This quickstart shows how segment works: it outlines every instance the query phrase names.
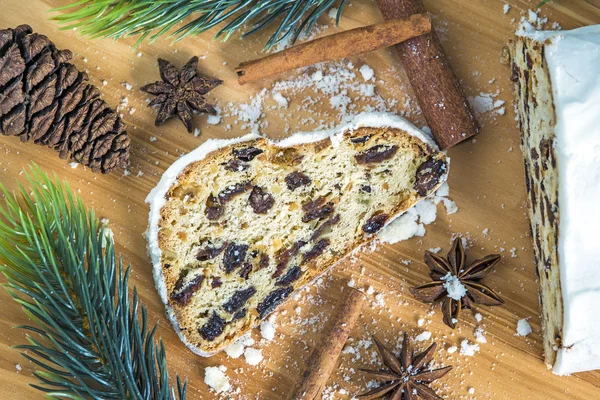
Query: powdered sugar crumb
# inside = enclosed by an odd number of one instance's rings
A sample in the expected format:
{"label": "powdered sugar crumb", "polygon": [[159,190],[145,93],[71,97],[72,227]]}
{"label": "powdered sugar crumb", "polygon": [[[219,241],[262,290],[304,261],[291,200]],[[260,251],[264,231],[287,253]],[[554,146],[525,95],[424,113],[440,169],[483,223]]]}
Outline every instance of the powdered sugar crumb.
{"label": "powdered sugar crumb", "polygon": [[432,335],[432,333],[428,331],[425,331],[415,337],[415,341],[426,341],[430,339]]}
{"label": "powdered sugar crumb", "polygon": [[479,345],[475,343],[471,343],[466,339],[461,342],[460,346],[460,350],[459,354],[461,355],[468,356],[474,356],[480,350],[480,346]]}
{"label": "powdered sugar crumb", "polygon": [[518,321],[517,326],[517,335],[520,336],[526,336],[532,333],[532,329],[528,321],[529,318],[525,318]]}
{"label": "powdered sugar crumb", "polygon": [[204,382],[210,387],[218,393],[226,392],[231,389],[231,385],[229,379],[225,373],[228,369],[222,365],[218,367],[205,367],[205,375]]}
{"label": "powdered sugar crumb", "polygon": [[255,366],[259,364],[263,359],[262,350],[253,348],[252,347],[248,347],[244,350],[244,354],[246,362],[250,365]]}

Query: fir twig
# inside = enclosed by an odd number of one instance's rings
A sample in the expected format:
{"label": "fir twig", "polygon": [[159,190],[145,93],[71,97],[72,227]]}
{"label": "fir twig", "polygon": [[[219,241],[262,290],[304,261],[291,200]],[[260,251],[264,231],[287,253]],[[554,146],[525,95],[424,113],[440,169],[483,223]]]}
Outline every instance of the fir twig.
{"label": "fir twig", "polygon": [[28,344],[17,346],[25,357],[39,367],[34,373],[41,383],[31,385],[52,398],[87,399],[159,399],[164,400],[185,399],[187,382],[182,383],[177,376],[177,388],[170,388],[164,344],[155,340],[156,326],[148,330],[146,308],[140,305],[135,286],[130,299],[128,284],[130,273],[115,256],[113,240],[109,230],[98,222],[93,211],[87,210],[80,198],[74,196],[68,185],[59,181],[57,177],[51,178],[36,166],[27,175],[31,190],[20,186],[19,195],[11,194],[0,184],[5,200],[0,206],[0,271],[7,280],[5,287],[31,320],[31,325],[19,326],[28,331]]}
{"label": "fir twig", "polygon": [[537,8],[541,8],[542,7],[550,1],[551,0],[542,0],[537,6]]}
{"label": "fir twig", "polygon": [[[331,8],[339,0],[110,0],[78,0],[73,3],[53,10],[68,12],[52,18],[64,24],[64,29],[78,28],[83,34],[93,37],[107,37],[116,39],[129,36],[139,36],[136,46],[146,38],[153,40],[165,34],[189,17],[193,19],[174,31],[171,36],[178,40],[192,34],[199,34],[221,23],[227,23],[216,35],[226,40],[233,33],[239,30],[245,30],[244,37],[279,22],[276,30],[266,44],[266,48],[270,48],[276,44],[289,40],[293,43],[301,34],[310,32],[320,16]],[[339,6],[336,19],[337,24],[347,0],[341,0]]]}

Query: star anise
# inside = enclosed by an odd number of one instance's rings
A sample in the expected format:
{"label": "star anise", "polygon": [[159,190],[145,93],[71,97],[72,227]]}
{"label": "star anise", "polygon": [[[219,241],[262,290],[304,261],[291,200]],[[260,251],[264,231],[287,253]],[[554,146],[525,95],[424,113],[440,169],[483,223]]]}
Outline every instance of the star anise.
{"label": "star anise", "polygon": [[158,96],[150,102],[149,106],[160,106],[155,123],[156,127],[177,114],[179,118],[184,124],[188,132],[192,133],[192,109],[201,112],[207,112],[214,115],[216,111],[214,107],[206,102],[205,95],[214,88],[224,82],[222,80],[203,77],[197,74],[198,57],[194,56],[188,61],[180,72],[170,63],[163,59],[158,59],[161,80],[144,86],[139,90]]}
{"label": "star anise", "polygon": [[373,337],[379,352],[387,369],[376,370],[358,369],[383,382],[381,386],[357,396],[364,399],[375,399],[390,394],[389,400],[414,400],[418,399],[429,400],[435,400],[442,399],[427,385],[444,376],[451,370],[451,366],[435,369],[429,366],[438,345],[434,343],[422,353],[415,355],[413,351],[407,334],[405,333],[400,357],[398,358],[375,337]]}
{"label": "star anise", "polygon": [[430,269],[429,274],[433,281],[429,283],[410,289],[411,293],[419,300],[426,303],[441,303],[444,323],[453,329],[458,319],[461,309],[471,309],[473,304],[477,304],[489,306],[498,306],[504,303],[501,297],[491,289],[480,282],[493,268],[500,260],[502,256],[495,254],[489,255],[481,259],[476,260],[466,267],[466,255],[460,238],[455,238],[452,247],[445,259],[429,251],[425,253],[424,261]]}

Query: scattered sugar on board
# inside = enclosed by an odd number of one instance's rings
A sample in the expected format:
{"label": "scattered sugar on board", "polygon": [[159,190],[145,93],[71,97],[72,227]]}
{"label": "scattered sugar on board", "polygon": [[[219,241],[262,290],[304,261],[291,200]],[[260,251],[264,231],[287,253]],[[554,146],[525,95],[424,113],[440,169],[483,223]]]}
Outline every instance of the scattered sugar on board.
{"label": "scattered sugar on board", "polygon": [[520,336],[526,336],[532,333],[532,329],[528,321],[529,318],[525,318],[518,321],[517,326],[517,335]]}
{"label": "scattered sugar on board", "polygon": [[[221,116],[243,130],[260,133],[269,126],[269,119],[279,118],[286,122],[286,132],[331,128],[362,112],[393,112],[403,116],[420,114],[420,109],[408,94],[403,91],[385,99],[375,91],[375,71],[365,63],[359,70],[349,61],[339,61],[319,64],[301,69],[292,77],[275,82],[269,87],[262,90],[244,103],[236,103],[230,102],[221,106],[222,110]],[[294,122],[296,126],[292,126],[294,114],[302,115],[302,111],[310,112],[310,116]],[[292,112],[286,111],[289,105],[288,98],[292,96],[296,99]],[[274,102],[278,106],[269,106]],[[318,109],[312,106],[319,104]]]}
{"label": "scattered sugar on board", "polygon": [[417,341],[426,341],[430,339],[431,339],[432,333],[428,331],[425,331],[420,334],[416,336],[414,340]]}

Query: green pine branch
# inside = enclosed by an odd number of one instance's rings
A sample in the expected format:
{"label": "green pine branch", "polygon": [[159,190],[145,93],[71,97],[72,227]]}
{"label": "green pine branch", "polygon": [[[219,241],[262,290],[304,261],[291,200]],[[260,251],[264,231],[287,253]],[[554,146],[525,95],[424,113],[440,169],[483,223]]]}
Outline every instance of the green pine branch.
{"label": "green pine branch", "polygon": [[[199,34],[221,23],[226,25],[216,34],[225,40],[238,30],[244,31],[244,37],[272,25],[278,26],[265,47],[271,49],[275,44],[289,40],[293,43],[301,34],[310,32],[320,16],[336,4],[339,0],[78,0],[73,3],[53,10],[67,13],[52,17],[64,25],[64,29],[76,28],[85,35],[96,37],[120,38],[130,36],[139,36],[136,46],[147,38],[154,40],[170,31],[178,25],[184,24],[169,35],[179,40],[186,36]],[[336,22],[339,22],[344,6],[348,0],[340,0]],[[190,17],[189,23],[182,22]]]}
{"label": "green pine branch", "polygon": [[11,194],[0,183],[0,189],[5,197],[4,204],[0,204],[0,271],[8,281],[4,286],[30,319],[32,324],[19,327],[28,331],[28,344],[16,346],[38,369],[33,373],[40,381],[32,386],[52,398],[85,399],[185,399],[187,382],[182,384],[178,376],[176,389],[169,386],[165,349],[161,340],[155,341],[156,326],[147,328],[147,311],[139,302],[135,286],[130,299],[128,284],[130,273],[115,256],[113,239],[106,227],[99,224],[94,212],[86,209],[80,198],[76,197],[66,183],[61,183],[55,175],[53,179],[34,166],[27,175],[31,188],[27,190],[21,185],[17,195]]}

